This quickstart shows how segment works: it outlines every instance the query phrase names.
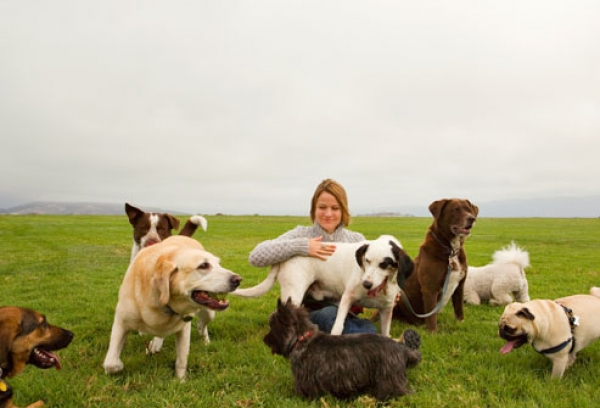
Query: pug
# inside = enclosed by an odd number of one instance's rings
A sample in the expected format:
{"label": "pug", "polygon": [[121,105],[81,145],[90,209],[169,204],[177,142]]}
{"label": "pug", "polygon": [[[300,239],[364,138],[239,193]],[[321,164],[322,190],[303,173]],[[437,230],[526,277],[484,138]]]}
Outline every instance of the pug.
{"label": "pug", "polygon": [[590,291],[590,295],[581,294],[560,298],[553,301],[538,299],[523,303],[519,302],[514,302],[507,305],[499,321],[499,336],[507,341],[499,352],[506,354],[527,343],[531,344],[534,350],[550,359],[553,365],[551,378],[561,378],[568,367],[575,361],[577,353],[600,337],[600,288],[593,287]]}

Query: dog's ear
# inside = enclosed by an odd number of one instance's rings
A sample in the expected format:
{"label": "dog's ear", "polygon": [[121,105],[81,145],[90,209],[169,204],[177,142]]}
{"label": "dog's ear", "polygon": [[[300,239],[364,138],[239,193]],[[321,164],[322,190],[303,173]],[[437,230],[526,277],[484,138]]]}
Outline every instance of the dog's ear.
{"label": "dog's ear", "polygon": [[179,228],[180,223],[179,219],[175,217],[170,214],[166,213],[163,214],[168,221],[171,228],[172,229],[178,230]]}
{"label": "dog's ear", "polygon": [[291,297],[288,297],[285,303],[285,305],[281,300],[281,298],[278,298],[277,303],[277,309],[279,312],[284,311],[287,309],[289,309],[292,304],[292,302]]}
{"label": "dog's ear", "polygon": [[[20,317],[14,312],[18,309],[12,308],[2,308],[0,311],[0,365],[9,361],[9,357],[11,350],[12,343],[21,331],[20,326]],[[5,372],[3,375],[10,374]]]}
{"label": "dog's ear", "polygon": [[478,216],[478,212],[479,210],[478,206],[477,206],[473,204],[468,200],[466,200],[466,201],[471,208],[471,210],[472,214],[476,217]]}
{"label": "dog's ear", "polygon": [[159,257],[158,262],[157,260],[155,275],[151,278],[151,283],[154,290],[157,293],[159,302],[163,305],[165,305],[169,302],[170,296],[170,281],[171,275],[177,271],[177,265],[164,257]]}
{"label": "dog's ear", "polygon": [[411,276],[414,271],[414,263],[405,251],[402,250],[402,255],[400,258],[399,263],[400,265],[398,275],[398,283],[403,290],[405,287],[405,281]]}
{"label": "dog's ear", "polygon": [[21,330],[20,335],[26,335],[34,331],[42,322],[44,318],[34,311],[29,309],[22,309],[21,318]]}
{"label": "dog's ear", "polygon": [[516,316],[520,317],[533,321],[535,318],[533,314],[531,312],[527,307],[524,307],[516,313]]}
{"label": "dog's ear", "polygon": [[364,244],[356,250],[355,254],[356,260],[358,264],[362,269],[363,266],[363,262],[365,254],[369,246],[368,244]]}
{"label": "dog's ear", "polygon": [[128,217],[130,224],[135,225],[137,219],[143,212],[138,208],[133,206],[128,203],[125,203],[125,212]]}
{"label": "dog's ear", "polygon": [[389,243],[392,249],[392,254],[393,254],[396,261],[398,261],[400,260],[402,248],[395,242],[393,240],[389,240]]}
{"label": "dog's ear", "polygon": [[430,213],[433,215],[434,219],[438,219],[442,212],[444,207],[450,200],[446,199],[442,199],[440,200],[434,201],[434,202],[430,204],[429,209]]}

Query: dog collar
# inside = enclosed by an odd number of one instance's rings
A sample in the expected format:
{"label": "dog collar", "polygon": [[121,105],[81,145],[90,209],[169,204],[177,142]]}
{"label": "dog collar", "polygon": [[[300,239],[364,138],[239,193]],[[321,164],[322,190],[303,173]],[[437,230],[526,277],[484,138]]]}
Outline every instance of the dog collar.
{"label": "dog collar", "polygon": [[166,306],[165,304],[166,313],[173,316],[181,316],[182,320],[185,322],[190,322],[193,318],[193,316],[188,314],[186,315],[182,315],[178,313],[174,310],[167,304]]}
{"label": "dog collar", "polygon": [[311,337],[316,332],[312,331],[308,331],[303,334],[299,336],[294,346],[294,348],[296,348],[301,345],[301,343]]}
{"label": "dog collar", "polygon": [[563,305],[559,304],[565,312],[569,321],[572,336],[568,339],[562,343],[556,346],[546,349],[540,351],[536,350],[538,352],[545,355],[548,354],[552,354],[561,351],[571,343],[571,348],[569,351],[570,354],[572,352],[575,346],[574,329],[578,324],[578,317],[573,315],[573,311],[569,308],[568,308]]}
{"label": "dog collar", "polygon": [[445,244],[434,232],[430,230],[430,232],[433,237],[444,249],[449,258],[451,258],[457,255],[459,253],[450,245]]}

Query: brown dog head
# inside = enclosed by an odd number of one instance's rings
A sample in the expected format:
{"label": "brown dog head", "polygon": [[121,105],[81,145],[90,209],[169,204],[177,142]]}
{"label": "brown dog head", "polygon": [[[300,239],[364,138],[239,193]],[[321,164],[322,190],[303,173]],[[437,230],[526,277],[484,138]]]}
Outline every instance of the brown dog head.
{"label": "brown dog head", "polygon": [[128,217],[130,223],[133,227],[133,240],[142,248],[160,242],[168,237],[172,236],[172,229],[178,230],[180,223],[179,219],[168,213],[156,213],[146,212],[125,202],[125,211]]}
{"label": "brown dog head", "polygon": [[465,237],[469,236],[472,228],[477,218],[479,208],[466,199],[441,199],[430,204],[429,209],[434,218],[434,225],[437,230],[444,235]]}
{"label": "brown dog head", "polygon": [[74,337],[73,333],[65,329],[49,324],[45,316],[33,310],[16,307],[0,307],[0,368],[2,372],[2,377],[12,377],[24,370],[26,364],[31,364],[43,369],[54,367],[60,369],[60,362],[58,358],[52,351],[67,347]]}

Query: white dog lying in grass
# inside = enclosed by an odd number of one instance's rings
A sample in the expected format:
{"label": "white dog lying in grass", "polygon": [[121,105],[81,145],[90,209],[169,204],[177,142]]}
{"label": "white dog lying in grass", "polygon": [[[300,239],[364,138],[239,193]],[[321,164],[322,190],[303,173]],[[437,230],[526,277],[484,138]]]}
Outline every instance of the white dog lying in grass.
{"label": "white dog lying in grass", "polygon": [[513,295],[516,302],[529,302],[528,285],[524,269],[530,266],[528,253],[511,241],[511,244],[494,253],[492,263],[482,267],[475,267],[469,266],[464,289],[464,299],[466,303],[478,305],[487,301],[491,305],[506,305],[513,302]]}

